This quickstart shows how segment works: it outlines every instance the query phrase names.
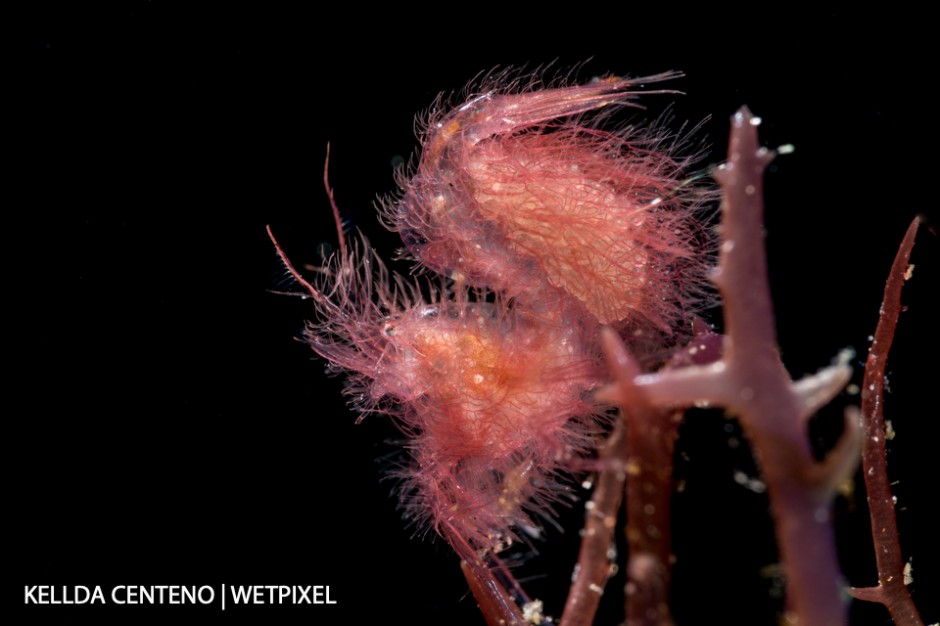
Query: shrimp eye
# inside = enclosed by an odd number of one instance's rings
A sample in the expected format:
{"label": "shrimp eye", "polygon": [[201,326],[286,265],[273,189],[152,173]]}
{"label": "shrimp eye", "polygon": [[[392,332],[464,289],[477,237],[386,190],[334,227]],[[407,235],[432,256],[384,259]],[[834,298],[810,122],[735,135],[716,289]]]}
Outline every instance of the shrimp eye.
{"label": "shrimp eye", "polygon": [[421,233],[414,229],[409,228],[407,229],[402,229],[400,233],[404,244],[413,253],[417,253],[417,251],[428,243],[428,239]]}

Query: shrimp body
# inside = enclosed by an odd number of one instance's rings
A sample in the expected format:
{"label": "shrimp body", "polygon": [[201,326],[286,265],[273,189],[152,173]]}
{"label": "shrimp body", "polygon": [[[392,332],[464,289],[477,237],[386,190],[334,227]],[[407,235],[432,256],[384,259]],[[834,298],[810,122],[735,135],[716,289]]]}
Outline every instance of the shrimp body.
{"label": "shrimp body", "polygon": [[[629,128],[616,132],[601,131],[598,118],[586,122],[582,116],[552,122],[559,116],[570,116],[613,104],[629,104],[639,81],[611,80],[597,83],[515,94],[492,91],[475,98],[429,125],[425,142],[427,146],[412,178],[404,181],[401,201],[385,208],[388,219],[400,231],[411,252],[423,266],[514,297],[532,301],[555,289],[578,301],[598,322],[610,324],[633,318],[665,329],[681,317],[684,302],[705,279],[697,274],[696,221],[689,218],[707,196],[696,185],[682,186],[686,160],[665,149],[667,138],[646,129]],[[685,288],[676,288],[683,273]]]}
{"label": "shrimp body", "polygon": [[417,463],[405,470],[408,515],[435,526],[453,528],[474,550],[493,551],[515,538],[513,527],[536,528],[539,524],[532,519],[549,515],[552,501],[563,492],[554,477],[575,455],[589,451],[600,408],[588,394],[604,378],[593,345],[587,341],[582,325],[546,325],[524,312],[503,310],[497,305],[483,303],[445,306],[434,316],[398,320],[393,340],[394,348],[386,366],[400,373],[397,397],[403,410],[400,416],[405,432],[413,434],[409,446]]}
{"label": "shrimp body", "polygon": [[391,275],[364,239],[342,255],[334,256],[317,284],[306,283],[318,307],[318,318],[307,326],[306,339],[332,370],[347,377],[346,391],[363,416],[376,411],[392,415],[407,438],[412,462],[395,473],[402,479],[406,516],[425,526],[436,528],[468,560],[475,553],[495,553],[516,540],[515,527],[534,529],[551,514],[552,504],[566,492],[556,477],[575,456],[589,452],[603,409],[590,394],[604,379],[598,346],[577,305],[561,304],[566,310],[536,312],[497,297],[492,302],[471,300],[466,290],[424,288]]}

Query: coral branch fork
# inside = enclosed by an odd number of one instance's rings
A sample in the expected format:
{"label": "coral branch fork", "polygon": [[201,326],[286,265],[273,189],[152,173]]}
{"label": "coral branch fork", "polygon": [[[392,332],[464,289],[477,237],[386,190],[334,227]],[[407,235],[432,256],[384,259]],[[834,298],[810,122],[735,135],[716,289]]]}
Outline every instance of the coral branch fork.
{"label": "coral branch fork", "polygon": [[[782,364],[777,346],[763,240],[763,173],[775,153],[758,145],[758,120],[744,107],[733,118],[728,161],[714,172],[723,192],[720,258],[713,277],[723,296],[726,332],[722,358],[710,364],[661,371],[636,377],[633,382],[651,405],[662,407],[705,405],[721,406],[738,419],[752,444],[768,488],[782,560],[788,579],[788,616],[805,625],[846,623],[847,607],[833,539],[830,510],[837,486],[854,472],[860,456],[861,432],[857,410],[847,411],[844,434],[827,458],[820,462],[814,460],[806,429],[807,417],[841,391],[852,373],[844,359],[808,378],[793,382]],[[621,394],[616,383],[600,391],[600,398],[615,403]]]}

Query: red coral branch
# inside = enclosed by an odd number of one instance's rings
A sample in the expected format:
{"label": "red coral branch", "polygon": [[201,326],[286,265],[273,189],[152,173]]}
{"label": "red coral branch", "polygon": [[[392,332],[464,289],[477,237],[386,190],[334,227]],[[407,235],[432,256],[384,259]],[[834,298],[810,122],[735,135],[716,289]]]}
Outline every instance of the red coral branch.
{"label": "red coral branch", "polygon": [[516,603],[496,579],[492,572],[481,563],[462,560],[461,568],[488,626],[521,626],[527,622]]}
{"label": "red coral branch", "polygon": [[868,588],[853,588],[850,593],[858,599],[881,603],[887,608],[897,626],[924,626],[904,581],[904,563],[898,535],[893,499],[887,474],[886,439],[883,412],[885,369],[901,309],[901,293],[904,282],[908,278],[909,261],[920,220],[919,216],[913,220],[906,233],[892,266],[886,285],[878,323],[866,363],[862,396],[862,412],[865,435],[862,458],[878,572],[879,585]]}
{"label": "red coral branch", "polygon": [[626,484],[626,535],[628,554],[625,605],[626,624],[633,626],[649,625],[666,626],[673,623],[668,601],[670,582],[670,504],[672,492],[672,455],[680,418],[672,411],[656,410],[633,383],[641,370],[613,329],[605,327],[602,331],[603,346],[609,367],[617,383],[617,396],[611,401],[620,407],[620,418],[599,456],[602,464],[593,498],[587,507],[585,530],[577,567],[560,626],[589,626],[597,609],[604,586],[611,573],[609,552],[621,498]]}
{"label": "red coral branch", "polygon": [[649,404],[643,391],[632,383],[641,370],[619,337],[610,328],[605,328],[602,339],[609,366],[617,383],[621,413],[627,420],[627,433],[622,452],[625,461],[626,501],[626,535],[628,554],[625,605],[626,625],[631,626],[668,626],[673,623],[669,602],[671,548],[670,539],[670,509],[672,490],[673,451],[681,415],[669,410],[656,409]]}
{"label": "red coral branch", "polygon": [[586,506],[584,532],[577,565],[559,626],[591,626],[607,581],[613,571],[609,554],[612,543],[616,521],[622,498],[626,464],[624,440],[626,430],[622,419],[618,419],[610,436],[598,455],[601,466],[591,501]]}

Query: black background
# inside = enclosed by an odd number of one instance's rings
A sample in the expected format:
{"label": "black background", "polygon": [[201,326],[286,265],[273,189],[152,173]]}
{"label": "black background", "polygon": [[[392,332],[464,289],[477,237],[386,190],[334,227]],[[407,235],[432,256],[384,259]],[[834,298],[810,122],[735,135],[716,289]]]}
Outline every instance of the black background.
{"label": "black background", "polygon": [[[603,73],[642,75],[673,69],[687,74],[672,85],[687,95],[644,99],[654,116],[671,101],[676,120],[704,120],[711,164],[723,159],[729,115],[744,103],[762,118],[766,145],[795,144],[796,153],[778,159],[767,176],[767,238],[783,359],[795,377],[814,371],[847,346],[863,354],[876,320],[884,278],[908,221],[919,212],[936,218],[937,119],[923,89],[931,83],[930,42],[915,16],[862,17],[831,10],[788,17],[778,11],[679,16],[677,7],[616,16],[577,6],[584,14],[517,15],[476,5],[453,7],[461,16],[386,14],[349,6],[350,18],[320,12],[226,5],[215,8],[131,2],[114,9],[42,9],[21,22],[24,46],[12,51],[4,92],[9,104],[4,230],[8,275],[7,475],[5,595],[22,611],[22,585],[211,584],[330,584],[337,606],[247,609],[110,607],[94,616],[131,624],[147,618],[319,623],[482,624],[448,547],[429,533],[405,527],[383,475],[395,458],[395,430],[375,415],[357,427],[340,394],[342,386],[296,337],[312,311],[308,302],[269,293],[292,287],[265,234],[269,223],[296,264],[316,263],[319,244],[336,242],[321,177],[327,141],[332,145],[331,180],[345,217],[389,255],[397,244],[375,221],[374,198],[393,191],[392,165],[416,151],[412,120],[440,93],[458,90],[483,69],[550,63],[561,72],[590,59],[576,74],[582,81]],[[709,616],[730,623],[773,623],[779,603],[759,569],[775,561],[765,499],[733,482],[734,471],[752,472],[747,454],[728,445],[738,434],[719,415],[701,414],[685,425],[679,471],[687,486],[675,502],[676,613],[682,623]],[[915,598],[928,622],[940,620],[940,549],[928,506],[936,500],[936,338],[937,238],[923,230],[890,369],[887,411],[899,433],[890,450],[905,550],[915,558]],[[573,562],[580,510],[561,517],[569,532],[551,538],[519,574],[557,616]],[[851,583],[875,582],[864,497],[837,503],[840,554]],[[75,621],[93,612],[90,607],[25,607],[29,623]],[[874,606],[853,609],[853,623],[885,624],[886,613]],[[843,397],[821,416],[820,438],[839,420]],[[618,594],[611,587],[603,623],[617,623]]]}

